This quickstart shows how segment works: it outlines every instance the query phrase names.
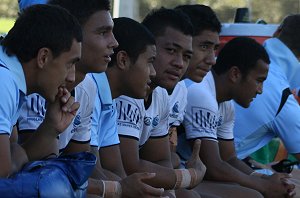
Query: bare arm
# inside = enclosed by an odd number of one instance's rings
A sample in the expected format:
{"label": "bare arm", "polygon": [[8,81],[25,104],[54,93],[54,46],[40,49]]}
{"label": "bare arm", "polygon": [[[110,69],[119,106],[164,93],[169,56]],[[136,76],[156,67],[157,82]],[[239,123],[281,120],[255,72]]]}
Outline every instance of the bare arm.
{"label": "bare arm", "polygon": [[145,144],[142,147],[139,152],[140,157],[141,159],[149,161],[162,166],[170,168],[173,168],[171,161],[171,157],[170,153],[171,153],[170,149],[169,140],[169,136],[164,136],[166,137],[154,138],[149,138]]}
{"label": "bare arm", "polygon": [[[172,168],[168,168],[146,160],[140,158],[138,140],[128,137],[120,137],[120,147],[122,159],[126,173],[129,175],[136,172],[143,172],[156,173],[156,176],[152,179],[147,180],[147,183],[155,187],[162,187],[166,189],[171,189],[175,186],[176,178],[175,172]],[[157,147],[152,147],[153,151],[148,149],[146,150],[152,154],[148,156],[144,156],[148,159],[154,159],[153,154],[157,154],[159,157],[154,161],[161,162],[165,161],[160,157],[164,151],[160,149],[165,147],[160,145]],[[163,138],[162,142],[166,141]],[[157,143],[161,140],[157,140],[156,139]],[[150,145],[146,146],[150,148]],[[169,148],[166,150],[169,151]]]}
{"label": "bare arm", "polygon": [[117,175],[122,178],[125,178],[126,176],[125,170],[124,170],[120,152],[119,145],[111,145],[113,146],[104,147],[100,148],[99,152],[100,160],[101,164],[104,169],[108,170],[113,173]]}
{"label": "bare arm", "polygon": [[91,151],[97,158],[96,166],[95,167],[91,176],[92,178],[104,180],[108,180],[119,181],[121,178],[115,174],[107,170],[103,169],[101,164],[101,160],[99,156],[99,152],[97,147],[91,147]]}
{"label": "bare arm", "polygon": [[0,176],[1,178],[5,178],[9,176],[13,171],[13,164],[11,156],[10,142],[8,134],[4,134],[0,135],[0,161],[1,159],[0,168]]}
{"label": "bare arm", "polygon": [[242,172],[248,175],[250,175],[254,170],[252,169],[246,164],[241,160],[240,160],[237,158],[235,149],[233,141],[224,141],[220,140],[219,143],[219,147],[223,149],[219,149],[220,153],[221,159],[227,162],[232,166]]}
{"label": "bare arm", "polygon": [[0,136],[0,162],[1,160],[0,167],[0,178],[5,178],[14,173],[20,170],[25,163],[29,161],[26,154],[24,150],[21,146],[14,142],[10,143],[10,140],[8,134],[3,134],[1,135]]}
{"label": "bare arm", "polygon": [[84,143],[74,142],[71,140],[68,144],[64,150],[61,154],[69,154],[81,152],[89,152],[90,150],[90,144],[88,143]]}
{"label": "bare arm", "polygon": [[58,147],[57,136],[67,128],[73,119],[79,107],[79,103],[75,102],[74,103],[74,99],[69,92],[65,88],[61,88],[58,94],[54,103],[49,103],[44,121],[38,128],[36,132],[32,136],[31,138],[22,145],[25,150],[30,161],[34,160],[38,160],[43,158],[54,152],[58,154]]}
{"label": "bare arm", "polygon": [[206,177],[211,180],[218,181],[232,182],[240,184],[240,185],[254,189],[262,193],[266,197],[283,197],[287,194],[287,190],[289,187],[283,185],[281,180],[280,175],[275,175],[271,178],[265,179],[259,177],[248,175],[234,167],[227,162],[222,160],[220,155],[219,150],[222,150],[222,158],[227,159],[231,157],[224,155],[231,152],[223,152],[223,149],[227,149],[221,144],[219,145],[223,146],[219,148],[218,142],[213,141],[209,140],[202,140],[200,156],[207,168],[207,172]]}

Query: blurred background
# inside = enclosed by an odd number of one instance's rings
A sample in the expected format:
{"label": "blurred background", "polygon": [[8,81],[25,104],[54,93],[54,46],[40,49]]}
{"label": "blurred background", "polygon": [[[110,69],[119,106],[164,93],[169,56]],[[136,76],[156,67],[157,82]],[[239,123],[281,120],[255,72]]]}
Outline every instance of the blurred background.
{"label": "blurred background", "polygon": [[[248,8],[249,12],[246,22],[252,22],[254,23],[262,20],[267,23],[276,24],[280,23],[284,16],[291,14],[300,13],[300,0],[112,0],[112,13],[113,17],[124,16],[132,18],[141,21],[150,10],[154,8],[158,8],[162,6],[169,8],[173,8],[180,4],[196,4],[196,3],[208,5],[216,12],[222,23],[233,23],[237,8]],[[0,0],[0,34],[8,31],[12,25],[18,13],[18,4],[17,0]]]}

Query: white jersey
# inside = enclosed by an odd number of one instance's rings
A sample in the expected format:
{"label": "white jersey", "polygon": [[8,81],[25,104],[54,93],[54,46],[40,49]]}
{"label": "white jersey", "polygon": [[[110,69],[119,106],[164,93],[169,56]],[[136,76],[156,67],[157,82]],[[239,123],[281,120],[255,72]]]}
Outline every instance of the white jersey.
{"label": "white jersey", "polygon": [[167,92],[165,89],[157,88],[152,91],[152,99],[151,104],[146,110],[143,99],[135,99],[125,96],[121,96],[116,99],[117,108],[118,114],[117,121],[118,127],[118,131],[119,135],[132,137],[138,140],[141,147],[150,137],[162,137],[168,135],[168,129],[169,107],[169,101]]}
{"label": "white jersey", "polygon": [[[73,121],[69,126],[64,132],[60,134],[59,139],[59,149],[62,150],[68,145],[69,141],[73,141],[82,143],[86,143],[90,141],[90,137],[91,117],[93,109],[96,92],[96,87],[93,81],[90,76],[86,75],[85,79],[79,84],[75,88],[75,101],[79,102],[80,106]],[[18,122],[18,127],[20,132],[27,130],[36,130],[41,123],[43,122],[46,111],[46,103],[44,98],[37,94],[32,94],[26,97],[26,101],[23,105],[21,109],[21,113]]]}
{"label": "white jersey", "polygon": [[187,139],[206,138],[217,141],[218,138],[223,139],[233,139],[234,110],[234,107],[232,101],[226,101],[219,104],[216,99],[216,95],[215,84],[212,72],[209,72],[205,77],[201,83],[194,83],[188,87],[188,101],[184,123],[186,131],[186,135]]}
{"label": "white jersey", "polygon": [[210,71],[205,77],[201,83],[195,83],[191,84],[188,88],[188,94],[187,99],[188,101],[184,121],[184,125],[186,132],[186,138],[182,135],[179,136],[179,141],[178,152],[184,159],[188,159],[191,152],[190,148],[185,140],[185,138],[189,140],[202,138],[214,141],[218,141],[218,139],[229,140],[233,140],[234,111],[233,101],[226,101],[218,104],[216,99],[216,95],[215,84],[213,76]]}
{"label": "white jersey", "polygon": [[185,81],[180,81],[175,87],[172,93],[169,97],[170,107],[169,122],[169,126],[179,126],[183,121],[184,116],[186,111],[187,99],[187,88],[184,82]]}

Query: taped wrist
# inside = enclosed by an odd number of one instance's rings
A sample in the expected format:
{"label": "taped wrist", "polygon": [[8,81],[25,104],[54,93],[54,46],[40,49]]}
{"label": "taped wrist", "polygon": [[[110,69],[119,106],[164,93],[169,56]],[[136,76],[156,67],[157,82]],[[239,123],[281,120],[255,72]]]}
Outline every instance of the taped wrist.
{"label": "taped wrist", "polygon": [[122,187],[120,183],[116,181],[103,181],[102,179],[103,187],[103,192],[101,196],[103,198],[121,198],[122,192]]}
{"label": "taped wrist", "polygon": [[176,182],[174,188],[175,189],[183,188],[187,188],[194,187],[196,184],[197,180],[197,176],[196,172],[194,168],[191,168],[187,169],[175,169],[176,178]]}

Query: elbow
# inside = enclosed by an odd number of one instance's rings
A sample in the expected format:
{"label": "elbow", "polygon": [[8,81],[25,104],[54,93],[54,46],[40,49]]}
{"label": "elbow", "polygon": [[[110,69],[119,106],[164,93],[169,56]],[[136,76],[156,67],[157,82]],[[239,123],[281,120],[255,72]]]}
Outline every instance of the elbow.
{"label": "elbow", "polygon": [[0,178],[7,178],[12,174],[13,170],[11,167],[1,167],[0,174]]}

